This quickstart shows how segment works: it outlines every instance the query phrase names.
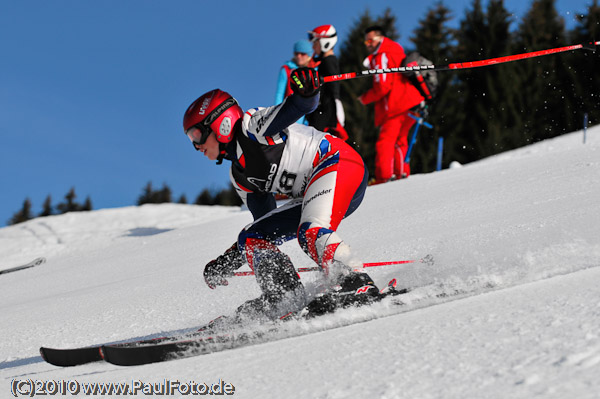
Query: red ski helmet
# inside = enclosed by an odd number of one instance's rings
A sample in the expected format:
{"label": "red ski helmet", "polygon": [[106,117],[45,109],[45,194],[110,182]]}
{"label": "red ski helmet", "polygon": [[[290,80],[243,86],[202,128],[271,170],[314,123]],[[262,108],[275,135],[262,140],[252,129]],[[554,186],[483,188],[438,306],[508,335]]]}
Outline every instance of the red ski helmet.
{"label": "red ski helmet", "polygon": [[183,122],[183,127],[184,131],[195,144],[203,144],[210,133],[214,131],[218,142],[226,144],[232,141],[236,122],[243,117],[243,111],[236,100],[228,93],[219,89],[215,89],[204,94],[197,99],[189,106],[184,115]]}
{"label": "red ski helmet", "polygon": [[323,52],[333,49],[338,39],[336,30],[333,25],[321,25],[312,30],[308,32],[309,41],[313,42],[319,40],[321,47]]}

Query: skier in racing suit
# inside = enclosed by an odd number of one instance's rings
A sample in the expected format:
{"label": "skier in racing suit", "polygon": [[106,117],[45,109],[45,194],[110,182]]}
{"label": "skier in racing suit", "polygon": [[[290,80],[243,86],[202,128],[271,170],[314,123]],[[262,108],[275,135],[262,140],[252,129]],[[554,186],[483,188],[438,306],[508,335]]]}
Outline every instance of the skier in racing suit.
{"label": "skier in racing suit", "polygon": [[[227,93],[217,89],[203,95],[190,105],[184,116],[184,129],[196,149],[212,160],[220,162],[224,159],[231,161],[230,178],[237,192],[252,213],[254,221],[240,232],[238,239],[225,253],[205,266],[204,277],[209,288],[228,284],[227,278],[246,261],[254,272],[263,294],[258,298],[242,305],[238,311],[252,310],[274,318],[306,306],[304,289],[289,257],[277,248],[283,242],[296,238],[304,252],[320,266],[330,286],[337,290],[336,301],[346,303],[352,297],[377,295],[378,290],[368,275],[351,269],[356,266],[349,249],[336,232],[341,220],[356,210],[363,198],[368,180],[368,174],[361,156],[341,139],[307,126],[295,123],[300,117],[313,111],[318,106],[320,81],[317,70],[309,68],[300,68],[292,72],[291,79],[294,94],[288,97],[280,104],[265,108],[252,108],[244,113],[235,100]],[[289,202],[277,208],[273,193],[285,194],[293,199]]]}

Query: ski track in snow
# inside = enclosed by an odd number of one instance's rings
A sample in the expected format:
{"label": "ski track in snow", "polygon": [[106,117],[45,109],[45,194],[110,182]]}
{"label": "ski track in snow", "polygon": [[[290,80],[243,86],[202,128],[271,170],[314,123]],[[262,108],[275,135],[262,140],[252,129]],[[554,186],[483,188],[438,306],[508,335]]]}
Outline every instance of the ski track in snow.
{"label": "ski track in snow", "polygon": [[[235,397],[394,398],[463,398],[600,397],[600,128],[589,129],[585,146],[580,131],[453,169],[369,188],[362,206],[340,226],[340,235],[368,262],[418,258],[432,253],[435,265],[413,264],[368,269],[378,286],[396,277],[401,287],[421,287],[402,297],[403,306],[392,305],[393,298],[368,308],[346,310],[314,320],[286,323],[271,342],[153,365],[125,368],[102,363],[62,369],[43,363],[37,352],[39,346],[72,347],[182,332],[234,310],[240,303],[260,294],[252,277],[232,278],[228,287],[210,291],[202,282],[202,266],[232,244],[240,228],[252,220],[248,212],[237,208],[169,204],[109,209],[47,217],[0,229],[0,270],[21,265],[41,256],[48,258],[44,265],[0,276],[0,311],[2,315],[0,353],[0,397],[8,397],[12,379],[75,379],[81,382],[162,382],[165,378],[212,383],[222,379],[236,386]],[[311,264],[294,241],[281,246],[299,267]],[[301,278],[310,287],[317,283],[317,273],[304,273]]]}

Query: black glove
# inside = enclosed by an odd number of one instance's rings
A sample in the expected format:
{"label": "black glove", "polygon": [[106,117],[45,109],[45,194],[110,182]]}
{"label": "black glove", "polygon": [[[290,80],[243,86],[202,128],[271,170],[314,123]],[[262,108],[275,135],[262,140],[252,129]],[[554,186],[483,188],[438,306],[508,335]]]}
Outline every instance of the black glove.
{"label": "black glove", "polygon": [[234,276],[234,271],[243,265],[244,261],[243,257],[239,250],[237,242],[236,242],[221,255],[207,264],[204,269],[204,279],[209,288],[214,289],[219,285],[227,286],[228,284],[226,278]]}
{"label": "black glove", "polygon": [[305,97],[310,97],[318,93],[321,84],[321,80],[318,71],[312,68],[302,67],[292,71],[290,75],[290,86],[293,92]]}

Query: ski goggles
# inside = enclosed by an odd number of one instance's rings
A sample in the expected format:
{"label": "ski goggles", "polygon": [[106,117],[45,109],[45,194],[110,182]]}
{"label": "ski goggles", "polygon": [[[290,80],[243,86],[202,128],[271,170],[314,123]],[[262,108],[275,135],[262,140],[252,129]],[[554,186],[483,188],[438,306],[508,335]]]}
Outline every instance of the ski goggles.
{"label": "ski goggles", "polygon": [[205,144],[212,130],[207,126],[206,126],[201,122],[186,130],[186,134],[190,139],[196,150],[199,150],[199,146]]}
{"label": "ski goggles", "polygon": [[364,43],[366,45],[371,45],[379,42],[379,38],[382,36],[376,36],[370,39],[365,40]]}
{"label": "ski goggles", "polygon": [[331,35],[321,34],[311,31],[309,31],[308,34],[308,40],[311,42],[313,42],[319,39],[332,38],[338,35],[335,33]]}

